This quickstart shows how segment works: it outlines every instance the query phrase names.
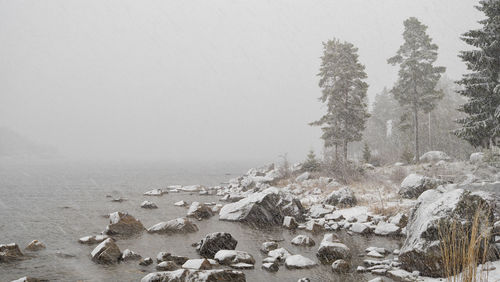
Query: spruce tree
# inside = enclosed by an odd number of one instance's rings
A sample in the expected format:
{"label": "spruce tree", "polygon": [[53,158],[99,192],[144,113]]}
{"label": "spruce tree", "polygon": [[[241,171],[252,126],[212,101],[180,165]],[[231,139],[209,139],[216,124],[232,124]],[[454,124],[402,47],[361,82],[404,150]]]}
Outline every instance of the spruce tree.
{"label": "spruce tree", "polygon": [[368,84],[362,80],[367,78],[364,65],[358,62],[358,49],[352,44],[334,39],[323,43],[323,55],[321,58],[322,62],[318,76],[320,77],[319,85],[322,89],[322,96],[318,99],[327,106],[327,113],[319,120],[310,124],[313,125],[322,126],[323,133],[322,137],[326,147],[337,146],[342,146],[344,160],[347,160],[347,147],[350,142],[361,140],[366,120],[369,116],[367,110],[366,95]]}
{"label": "spruce tree", "polygon": [[302,168],[304,171],[315,172],[313,171],[318,171],[320,167],[320,163],[319,162],[316,158],[316,156],[313,150],[310,150],[307,156],[307,158],[302,166]]}
{"label": "spruce tree", "polygon": [[496,137],[500,136],[500,29],[500,0],[491,0],[489,1],[480,1],[476,8],[485,14],[486,18],[478,22],[483,25],[481,29],[472,30],[462,35],[462,40],[476,49],[468,51],[462,51],[459,56],[464,61],[471,72],[463,75],[463,78],[457,83],[463,86],[463,89],[457,92],[466,97],[469,101],[458,109],[467,115],[457,121],[462,127],[455,131],[456,135],[464,139],[474,146],[490,147]]}
{"label": "spruce tree", "polygon": [[367,143],[365,141],[363,151],[363,160],[367,163],[369,163],[371,159],[371,151]]}
{"label": "spruce tree", "polygon": [[401,106],[407,107],[413,116],[414,140],[415,161],[419,161],[418,111],[422,111],[426,113],[430,112],[435,106],[437,101],[442,97],[442,93],[435,88],[445,68],[443,67],[437,67],[433,65],[437,58],[438,45],[432,43],[431,39],[426,32],[427,26],[423,25],[417,18],[412,17],[404,21],[404,25],[405,29],[403,33],[404,42],[397,52],[396,55],[388,59],[388,63],[394,65],[399,65],[398,79],[391,91]]}

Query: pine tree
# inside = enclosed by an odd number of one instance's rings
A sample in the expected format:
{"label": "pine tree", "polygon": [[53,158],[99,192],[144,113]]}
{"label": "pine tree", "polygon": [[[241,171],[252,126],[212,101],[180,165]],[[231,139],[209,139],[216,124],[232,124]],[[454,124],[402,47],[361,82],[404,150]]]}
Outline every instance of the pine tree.
{"label": "pine tree", "polygon": [[456,83],[463,85],[463,89],[458,91],[458,93],[468,98],[468,102],[461,106],[459,110],[465,113],[467,117],[457,120],[462,127],[455,132],[456,135],[464,139],[474,146],[490,147],[496,137],[500,136],[500,47],[500,0],[491,0],[487,1],[480,1],[476,8],[487,16],[485,19],[478,22],[484,26],[480,29],[472,30],[463,35],[462,40],[476,49],[469,51],[462,51],[459,56],[466,64],[471,73],[464,74],[462,79]]}
{"label": "pine tree", "polygon": [[403,45],[398,50],[396,55],[388,59],[388,63],[394,65],[398,64],[400,68],[398,80],[391,91],[401,106],[408,107],[409,111],[413,114],[414,141],[415,161],[419,161],[418,111],[422,111],[426,113],[430,112],[435,106],[437,101],[442,97],[442,93],[436,89],[436,85],[445,69],[444,67],[436,67],[432,65],[436,61],[438,47],[426,33],[427,26],[423,25],[417,18],[412,17],[404,21],[405,29],[403,33],[404,41]]}
{"label": "pine tree", "polygon": [[367,143],[365,141],[363,151],[363,160],[367,163],[369,163],[371,159],[371,151]]}
{"label": "pine tree", "polygon": [[313,171],[318,171],[320,167],[320,163],[319,162],[316,158],[316,156],[313,150],[310,150],[307,156],[307,158],[302,166],[302,168],[304,171],[315,172]]}
{"label": "pine tree", "polygon": [[312,123],[310,125],[322,126],[323,133],[322,138],[326,147],[337,146],[343,146],[343,157],[347,161],[347,149],[348,143],[361,140],[366,120],[370,116],[367,112],[366,95],[368,84],[363,81],[367,76],[364,70],[366,68],[358,61],[357,48],[352,44],[334,39],[323,43],[323,55],[321,58],[322,62],[318,76],[320,77],[319,85],[322,89],[322,96],[318,99],[327,105],[327,113],[319,120]]}

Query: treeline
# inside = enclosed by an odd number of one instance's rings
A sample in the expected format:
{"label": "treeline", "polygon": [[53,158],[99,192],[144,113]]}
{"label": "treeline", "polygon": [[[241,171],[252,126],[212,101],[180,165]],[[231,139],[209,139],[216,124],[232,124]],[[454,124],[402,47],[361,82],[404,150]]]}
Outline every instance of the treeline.
{"label": "treeline", "polygon": [[427,27],[413,16],[404,21],[403,43],[397,50],[394,56],[387,60],[388,64],[398,67],[398,78],[395,84],[377,95],[371,111],[368,110],[366,94],[368,87],[364,65],[358,60],[357,49],[353,44],[334,39],[323,43],[323,53],[319,75],[319,85],[323,91],[319,100],[327,106],[326,114],[310,125],[321,127],[325,150],[324,159],[342,161],[354,158],[363,159],[368,162],[384,164],[397,161],[418,162],[421,154],[426,151],[437,150],[443,151],[456,158],[465,158],[478,147],[489,148],[495,145],[500,134],[500,16],[500,1],[481,1],[477,9],[485,13],[485,19],[479,22],[483,28],[465,33],[461,39],[475,48],[470,51],[463,51],[459,55],[469,70],[460,81],[455,82],[443,76],[446,68],[435,64],[438,56],[438,47],[427,34]]}

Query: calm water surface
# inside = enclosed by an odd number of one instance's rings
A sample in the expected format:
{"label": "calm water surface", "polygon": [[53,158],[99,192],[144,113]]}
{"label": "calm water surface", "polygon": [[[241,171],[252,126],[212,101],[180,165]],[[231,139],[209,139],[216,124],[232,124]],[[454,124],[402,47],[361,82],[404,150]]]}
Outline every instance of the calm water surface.
{"label": "calm water surface", "polygon": [[[215,185],[245,172],[250,166],[243,164],[196,165],[155,163],[101,164],[54,162],[19,163],[1,162],[0,167],[0,243],[18,243],[22,249],[34,238],[46,243],[47,249],[32,253],[25,252],[30,258],[17,262],[0,264],[0,281],[10,281],[26,275],[56,281],[138,281],[148,273],[154,271],[154,265],[142,267],[135,261],[106,266],[94,264],[90,259],[90,253],[94,246],[81,245],[77,241],[79,237],[101,233],[109,221],[102,216],[115,211],[126,211],[142,221],[145,226],[149,227],[159,222],[185,216],[187,209],[172,205],[178,200],[209,202],[218,201],[218,197],[184,193],[172,193],[159,197],[148,197],[141,195],[147,190],[175,184],[189,185],[194,184]],[[231,233],[238,241],[237,249],[250,252],[257,260],[254,270],[244,270],[248,281],[294,281],[302,277],[309,277],[313,281],[368,281],[373,276],[353,274],[339,276],[332,273],[329,265],[321,266],[307,270],[287,270],[283,265],[277,273],[269,273],[260,269],[263,257],[259,250],[260,244],[270,239],[281,239],[280,245],[292,252],[316,260],[315,253],[323,235],[312,236],[317,244],[313,247],[296,247],[289,243],[292,238],[304,231],[291,232],[277,227],[263,230],[256,230],[241,224],[219,221],[215,215],[212,219],[198,222],[199,231],[188,235],[155,235],[144,233],[136,238],[122,239],[116,242],[122,251],[128,248],[146,257],[156,257],[158,252],[165,251],[194,258],[199,258],[191,244],[198,241],[208,233],[222,231]],[[360,264],[364,258],[358,256],[367,246],[379,246],[393,249],[399,247],[399,241],[378,237],[351,236],[339,231],[339,235],[353,252],[353,265]],[[159,208],[152,210],[140,208],[140,203],[146,199],[155,202]],[[121,203],[111,202],[107,194],[118,195],[129,199]]]}

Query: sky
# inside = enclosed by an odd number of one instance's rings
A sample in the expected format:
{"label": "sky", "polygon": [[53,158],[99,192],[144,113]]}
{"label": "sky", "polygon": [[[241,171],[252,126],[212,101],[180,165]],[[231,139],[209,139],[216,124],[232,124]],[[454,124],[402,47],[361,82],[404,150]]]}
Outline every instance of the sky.
{"label": "sky", "polygon": [[474,7],[478,1],[462,0],[338,0],[323,1],[267,0],[244,1],[240,0],[140,1],[119,0],[45,1],[0,0],[0,126],[9,128],[41,144],[53,146],[64,156],[75,159],[156,160],[189,161],[270,161],[286,153],[291,160],[302,160],[311,148],[321,153],[320,129],[307,125],[324,114],[325,109],[319,102],[318,72],[323,41],[335,38],[352,43],[359,48],[359,61],[366,66],[369,88],[368,93],[370,100],[386,86],[391,87],[396,79],[397,68],[387,64],[387,58],[393,56],[402,42],[403,21],[413,15],[429,26],[428,33],[439,48],[438,64],[447,67],[447,76],[456,80],[467,70],[456,54],[467,47],[459,38],[460,34],[477,27],[482,16]]}

